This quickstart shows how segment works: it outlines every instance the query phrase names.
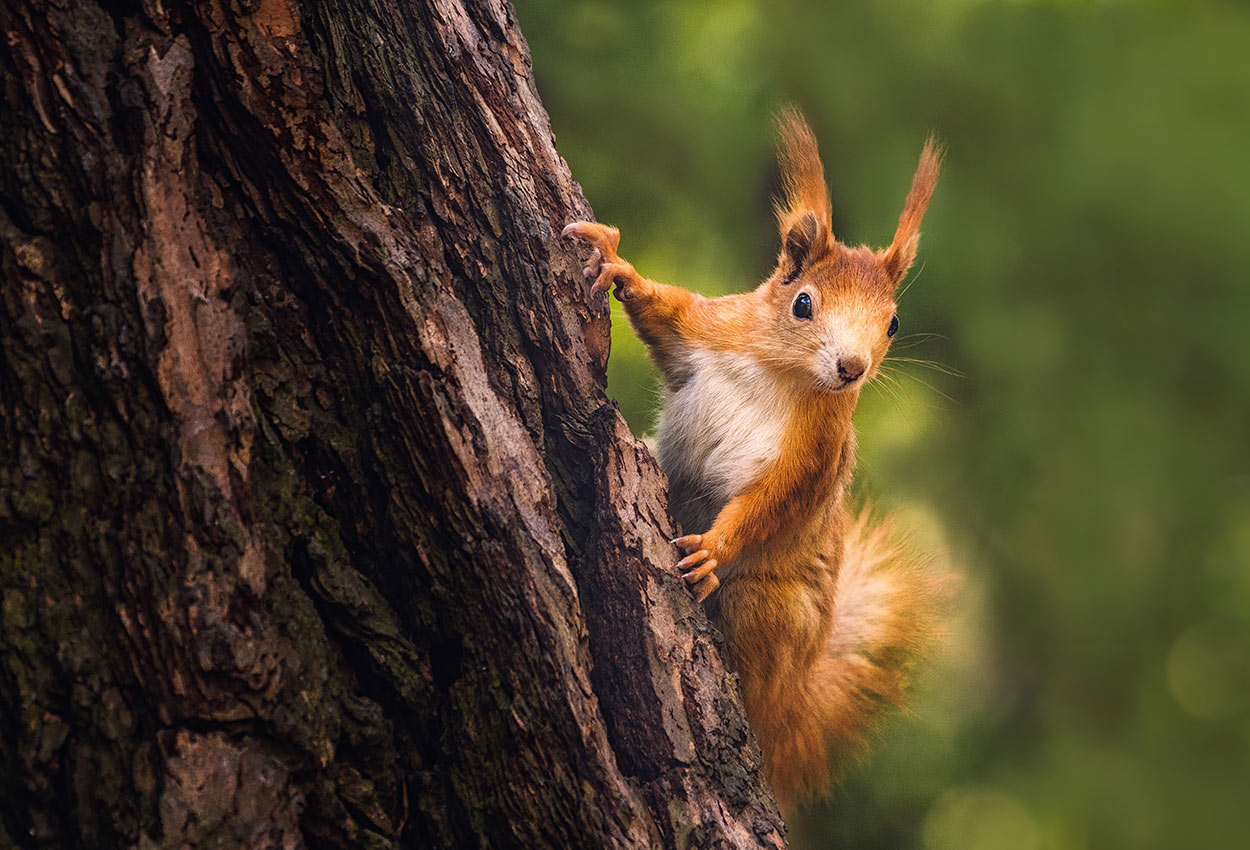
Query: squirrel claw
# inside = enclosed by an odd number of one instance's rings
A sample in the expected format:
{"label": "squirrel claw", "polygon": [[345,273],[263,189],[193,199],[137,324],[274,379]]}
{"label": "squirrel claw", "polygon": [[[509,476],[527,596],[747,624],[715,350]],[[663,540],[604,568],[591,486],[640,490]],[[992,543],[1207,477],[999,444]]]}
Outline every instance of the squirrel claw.
{"label": "squirrel claw", "polygon": [[[591,288],[592,295],[601,292],[606,292],[611,289],[613,283],[617,281],[618,277],[625,278],[632,272],[632,267],[624,263],[613,263],[603,262],[599,271],[597,278]],[[618,289],[618,298],[622,297],[621,290]],[[590,270],[593,276],[594,272],[593,266]]]}
{"label": "squirrel claw", "polygon": [[678,547],[688,554],[699,549],[701,545],[703,535],[699,534],[691,534],[673,539],[670,543]]}
{"label": "squirrel claw", "polygon": [[[610,290],[615,282],[619,281],[623,283],[632,279],[637,279],[637,275],[632,266],[617,255],[620,235],[616,228],[593,222],[578,221],[569,224],[562,230],[561,237],[582,239],[594,246],[594,251],[583,272],[585,278],[595,280],[591,287],[591,295]],[[618,290],[618,298],[623,294],[623,290]]]}
{"label": "squirrel claw", "polygon": [[671,543],[687,553],[675,566],[678,571],[689,570],[681,575],[683,580],[692,587],[698,601],[704,600],[721,584],[713,571],[719,566],[718,560],[711,557],[710,551],[701,547],[705,535],[693,534],[674,539]]}
{"label": "squirrel claw", "polygon": [[597,248],[595,248],[589,260],[587,265],[583,270],[584,277],[589,280],[597,278],[602,264],[602,252]]}
{"label": "squirrel claw", "polygon": [[710,556],[710,552],[704,548],[688,555],[679,561],[676,565],[676,569],[681,570],[685,570],[707,560]]}
{"label": "squirrel claw", "polygon": [[718,588],[720,583],[718,577],[713,573],[709,573],[694,589],[696,601],[701,602],[705,600],[710,594]]}
{"label": "squirrel claw", "polygon": [[562,231],[562,238],[578,238],[588,242],[598,249],[604,258],[610,261],[617,260],[616,250],[619,245],[620,234],[617,228],[593,222],[579,221],[568,224]]}
{"label": "squirrel claw", "polygon": [[[694,584],[699,582],[712,572],[718,566],[718,562],[714,559],[709,559],[703,563],[683,575],[683,578],[687,583]],[[679,563],[678,568],[682,568]]]}

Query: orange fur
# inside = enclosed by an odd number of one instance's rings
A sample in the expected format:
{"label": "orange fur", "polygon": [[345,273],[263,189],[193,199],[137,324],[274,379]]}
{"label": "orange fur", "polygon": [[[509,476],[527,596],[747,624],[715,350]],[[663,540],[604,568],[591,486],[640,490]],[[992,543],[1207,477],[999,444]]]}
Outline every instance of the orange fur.
{"label": "orange fur", "polygon": [[889,347],[896,286],[915,256],[920,221],[937,180],[938,158],[932,139],[926,145],[892,245],[881,252],[840,244],[831,233],[831,207],[814,136],[796,110],[780,115],[780,153],[786,198],[776,207],[784,245],[773,274],[753,292],[710,299],[643,278],[617,254],[619,235],[614,229],[587,222],[571,223],[564,233],[592,241],[596,250],[586,271],[595,293],[613,287],[671,391],[661,423],[660,460],[670,479],[670,509],[686,530],[708,529],[677,541],[689,554],[678,564],[722,630],[726,660],[740,676],[744,702],[764,755],[766,773],[783,804],[827,788],[832,771],[860,752],[881,706],[901,703],[909,658],[926,644],[934,582],[891,541],[888,525],[872,526],[864,515],[852,519],[844,502],[855,460],[852,416],[861,386],[874,376]]}
{"label": "orange fur", "polygon": [[918,167],[904,205],[892,244],[882,255],[882,265],[895,282],[901,279],[914,261],[918,248],[919,228],[937,183],[940,169],[941,151],[935,138],[931,135],[925,142]]}
{"label": "orange fur", "polygon": [[813,212],[825,233],[832,233],[832,207],[815,137],[802,115],[793,107],[786,107],[778,115],[779,140],[778,151],[785,196],[784,203],[778,203],[775,208],[783,238],[799,217],[809,211]]}

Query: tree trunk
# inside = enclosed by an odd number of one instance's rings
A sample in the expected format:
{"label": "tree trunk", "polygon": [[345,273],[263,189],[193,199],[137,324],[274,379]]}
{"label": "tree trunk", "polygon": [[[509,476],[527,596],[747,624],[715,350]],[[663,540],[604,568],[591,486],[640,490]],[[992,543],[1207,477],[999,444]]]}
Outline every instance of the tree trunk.
{"label": "tree trunk", "polygon": [[782,847],[782,824],[758,771],[760,757],[704,616],[676,576],[662,475],[604,395],[609,312],[580,279],[581,250],[558,240],[561,225],[591,212],[555,148],[512,10],[503,0],[216,0],[200,3],[6,1],[0,8],[2,296],[0,306],[0,847]]}

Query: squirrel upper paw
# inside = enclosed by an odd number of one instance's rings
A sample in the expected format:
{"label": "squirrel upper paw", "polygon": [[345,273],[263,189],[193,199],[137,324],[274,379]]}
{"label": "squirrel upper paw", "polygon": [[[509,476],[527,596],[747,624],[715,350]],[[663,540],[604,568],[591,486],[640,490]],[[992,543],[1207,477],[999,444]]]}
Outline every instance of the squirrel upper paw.
{"label": "squirrel upper paw", "polygon": [[595,249],[583,272],[587,279],[593,279],[591,295],[606,291],[616,282],[623,285],[618,289],[618,298],[629,298],[629,293],[625,285],[637,275],[631,264],[621,259],[617,254],[620,235],[617,229],[603,224],[582,221],[570,223],[561,231],[564,238],[579,238],[592,244]]}
{"label": "squirrel upper paw", "polygon": [[595,247],[606,257],[612,260],[618,259],[616,254],[620,238],[619,229],[595,222],[577,221],[569,224],[564,228],[561,235],[566,238],[573,237],[579,238],[590,243]]}
{"label": "squirrel upper paw", "polygon": [[703,601],[721,584],[714,571],[719,565],[718,559],[712,557],[712,553],[708,548],[703,548],[705,535],[693,534],[675,539],[672,543],[687,553],[675,566],[680,571],[689,570],[683,573],[683,579],[692,586],[698,601]]}

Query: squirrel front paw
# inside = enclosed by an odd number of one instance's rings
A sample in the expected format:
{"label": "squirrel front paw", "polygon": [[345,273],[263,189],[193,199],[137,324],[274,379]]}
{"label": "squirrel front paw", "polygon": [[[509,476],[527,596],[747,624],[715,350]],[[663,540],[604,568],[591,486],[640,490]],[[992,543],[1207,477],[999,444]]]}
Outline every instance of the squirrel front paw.
{"label": "squirrel front paw", "polygon": [[617,297],[622,300],[630,297],[628,287],[638,276],[632,265],[617,255],[620,236],[618,229],[594,222],[572,222],[563,229],[562,236],[566,238],[577,238],[590,243],[595,249],[583,273],[588,280],[594,280],[591,289],[592,295],[609,290],[614,282],[618,284]]}
{"label": "squirrel front paw", "polygon": [[705,538],[711,535],[692,534],[677,538],[671,542],[688,554],[675,565],[679,571],[687,570],[682,577],[693,589],[697,600],[701,602],[719,587],[720,582],[714,571],[719,565],[718,560],[712,556],[712,549],[704,548]]}

